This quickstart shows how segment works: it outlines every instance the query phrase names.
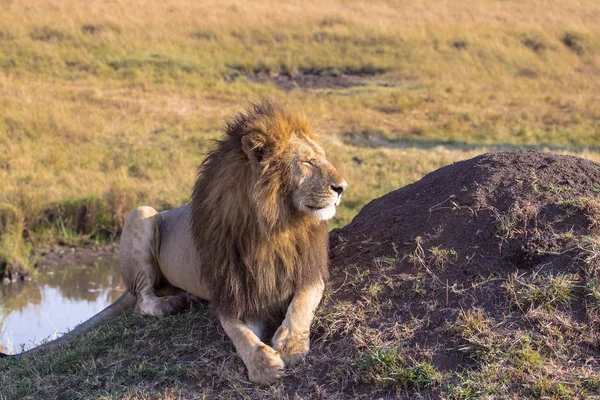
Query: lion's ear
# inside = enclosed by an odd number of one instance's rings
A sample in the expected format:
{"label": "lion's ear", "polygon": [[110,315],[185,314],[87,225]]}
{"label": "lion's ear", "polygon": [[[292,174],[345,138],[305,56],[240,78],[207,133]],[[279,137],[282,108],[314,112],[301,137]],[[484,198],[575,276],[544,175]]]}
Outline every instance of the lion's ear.
{"label": "lion's ear", "polygon": [[258,162],[261,162],[263,160],[265,153],[265,144],[261,137],[257,134],[251,133],[243,136],[241,140],[242,144],[242,149],[249,159],[254,159]]}

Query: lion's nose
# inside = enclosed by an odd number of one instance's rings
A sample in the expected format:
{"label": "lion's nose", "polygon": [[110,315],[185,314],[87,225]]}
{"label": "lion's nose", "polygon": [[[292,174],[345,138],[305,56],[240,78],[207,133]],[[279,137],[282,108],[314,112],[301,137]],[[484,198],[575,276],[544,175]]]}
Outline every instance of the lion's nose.
{"label": "lion's nose", "polygon": [[336,184],[331,185],[331,189],[339,195],[340,195],[343,193],[347,186],[347,182],[344,181],[344,182]]}

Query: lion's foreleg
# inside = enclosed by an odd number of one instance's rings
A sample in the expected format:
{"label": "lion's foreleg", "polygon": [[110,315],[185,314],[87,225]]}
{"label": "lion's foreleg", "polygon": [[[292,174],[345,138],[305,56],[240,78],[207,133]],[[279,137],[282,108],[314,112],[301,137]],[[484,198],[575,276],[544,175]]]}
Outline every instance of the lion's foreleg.
{"label": "lion's foreleg", "polygon": [[274,382],[283,376],[284,363],[278,353],[269,346],[262,342],[258,336],[258,331],[262,329],[258,324],[251,324],[235,319],[225,317],[221,317],[220,320],[222,326],[228,336],[232,341],[238,354],[248,369],[249,377],[252,382],[264,384],[269,384]]}
{"label": "lion's foreleg", "polygon": [[324,286],[323,280],[318,283],[297,293],[293,298],[288,308],[285,319],[274,335],[272,343],[274,348],[280,355],[286,365],[292,365],[302,360],[309,353],[309,343],[310,327],[314,318],[315,311],[322,297]]}

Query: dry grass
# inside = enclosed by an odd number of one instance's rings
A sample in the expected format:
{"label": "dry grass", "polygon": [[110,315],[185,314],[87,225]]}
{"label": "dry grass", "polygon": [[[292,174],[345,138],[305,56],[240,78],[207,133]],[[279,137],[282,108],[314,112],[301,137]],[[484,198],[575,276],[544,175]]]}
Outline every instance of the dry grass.
{"label": "dry grass", "polygon": [[[2,2],[0,8],[0,180],[3,184],[0,202],[18,208],[28,240],[37,248],[58,237],[72,242],[83,230],[66,220],[45,234],[44,216],[64,202],[97,201],[103,211],[91,216],[87,237],[110,237],[121,227],[125,206],[144,203],[165,209],[187,201],[195,169],[219,133],[226,117],[239,110],[247,100],[267,96],[306,110],[325,142],[329,154],[352,184],[333,226],[343,226],[368,200],[408,183],[441,166],[494,148],[527,145],[582,151],[584,156],[600,160],[594,151],[600,132],[598,124],[600,30],[597,25],[600,9],[594,1],[572,3],[468,2],[308,2],[280,4],[274,1],[193,3],[171,0],[154,5],[128,1],[115,3],[42,1]],[[268,81],[279,74],[335,77],[344,74],[356,75],[362,86],[282,91]],[[8,266],[29,265],[27,246],[19,246],[20,239],[3,231],[5,245],[0,257]]]}
{"label": "dry grass", "polygon": [[519,276],[518,273],[513,273],[505,283],[505,287],[513,304],[521,310],[526,310],[535,307],[543,307],[551,311],[567,307],[573,298],[574,287],[578,279],[577,277],[571,274],[560,274],[556,276],[551,275],[524,277]]}
{"label": "dry grass", "polygon": [[497,214],[496,219],[497,223],[496,232],[496,236],[503,242],[524,235],[527,231],[528,223],[537,217],[538,209],[533,205],[529,203],[521,204],[517,203],[504,214]]}

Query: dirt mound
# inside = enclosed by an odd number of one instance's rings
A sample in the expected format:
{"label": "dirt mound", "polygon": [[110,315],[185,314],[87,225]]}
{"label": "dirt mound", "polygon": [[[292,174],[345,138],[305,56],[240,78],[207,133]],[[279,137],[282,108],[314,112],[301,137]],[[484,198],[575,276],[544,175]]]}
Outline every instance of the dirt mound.
{"label": "dirt mound", "polygon": [[[415,183],[390,193],[368,204],[348,226],[333,233],[334,239],[356,244],[363,249],[357,254],[341,250],[345,248],[343,243],[338,244],[333,256],[343,257],[344,262],[364,262],[378,252],[364,251],[370,246],[395,245],[397,252],[408,254],[415,246],[416,239],[420,236],[424,248],[437,247],[454,250],[456,259],[446,271],[451,278],[460,280],[473,275],[486,275],[508,269],[533,267],[547,261],[560,270],[564,270],[572,257],[557,257],[552,252],[563,250],[570,237],[562,238],[560,234],[571,230],[574,236],[589,234],[591,228],[598,228],[595,213],[596,200],[600,194],[600,164],[576,157],[530,151],[486,154],[439,169]],[[341,261],[335,260],[334,265],[341,265]]]}
{"label": "dirt mound", "polygon": [[476,393],[500,397],[517,394],[536,397],[553,396],[564,392],[576,397],[600,391],[600,288],[599,269],[600,247],[597,237],[600,227],[600,165],[580,158],[540,152],[525,151],[487,154],[439,169],[419,181],[372,201],[345,228],[332,232],[332,295],[325,304],[318,328],[318,345],[329,354],[348,353],[351,348],[359,362],[352,364],[358,384],[370,383],[384,391],[410,395],[416,391],[425,391],[434,396],[463,397]]}

